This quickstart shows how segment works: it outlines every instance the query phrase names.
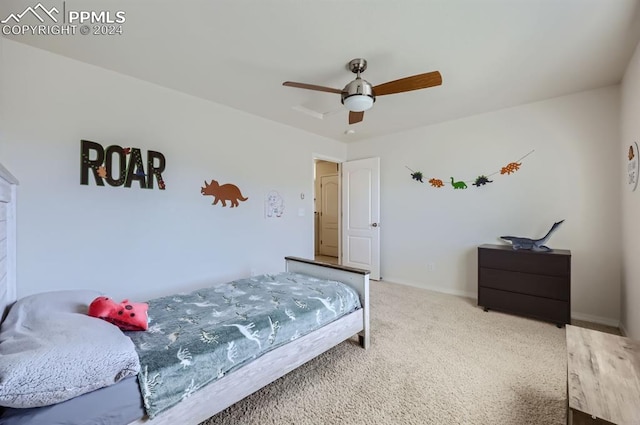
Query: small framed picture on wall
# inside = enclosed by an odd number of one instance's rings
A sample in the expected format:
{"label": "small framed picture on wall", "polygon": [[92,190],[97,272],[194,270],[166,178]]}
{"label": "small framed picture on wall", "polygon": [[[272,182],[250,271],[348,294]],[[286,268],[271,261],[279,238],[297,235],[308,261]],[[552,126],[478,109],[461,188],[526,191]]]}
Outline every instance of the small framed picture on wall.
{"label": "small framed picture on wall", "polygon": [[631,191],[635,191],[638,185],[639,171],[638,146],[638,142],[633,142],[628,149],[627,155],[628,161],[627,165],[628,181],[628,185]]}

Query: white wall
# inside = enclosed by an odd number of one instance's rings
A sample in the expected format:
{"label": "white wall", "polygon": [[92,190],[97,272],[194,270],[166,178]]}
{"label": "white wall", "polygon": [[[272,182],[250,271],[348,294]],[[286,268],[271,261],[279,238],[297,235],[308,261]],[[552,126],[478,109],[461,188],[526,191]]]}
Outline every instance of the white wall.
{"label": "white wall", "polygon": [[[283,255],[313,256],[313,153],[336,159],[381,156],[382,169],[382,276],[388,280],[470,296],[476,296],[476,245],[497,242],[498,235],[542,236],[554,220],[567,219],[549,241],[549,246],[573,250],[573,316],[617,325],[620,314],[620,197],[624,200],[625,234],[637,231],[631,218],[640,208],[627,193],[621,196],[619,139],[627,144],[633,120],[623,118],[623,136],[619,130],[620,94],[615,86],[445,123],[363,142],[345,145],[141,81],[0,38],[0,120],[0,162],[19,178],[18,296],[53,289],[88,287],[102,290],[116,297],[145,298],[260,272],[281,271]],[[80,139],[160,151],[167,157],[166,191],[79,185]],[[429,188],[427,178],[472,180],[478,175],[492,172],[534,149],[519,171],[509,176],[496,175],[491,185],[459,191]],[[632,261],[625,261],[623,295],[623,321],[631,335],[640,333],[640,316],[631,306],[640,299],[640,272]],[[210,206],[211,198],[199,194],[203,179],[214,179],[237,184],[250,200],[233,209]],[[638,116],[638,56],[636,52],[623,87],[623,117]],[[279,191],[286,201],[286,213],[282,219],[265,220],[263,199],[270,189]],[[425,184],[414,182],[405,166],[425,172]],[[625,238],[628,256],[633,238]],[[300,207],[307,215],[298,218]]]}
{"label": "white wall", "polygon": [[[95,288],[118,298],[145,299],[177,290],[186,290],[259,272],[283,271],[285,255],[313,257],[313,153],[340,159],[346,157],[345,145],[193,97],[10,41],[3,39],[0,72],[4,73],[0,92],[3,138],[0,144],[0,162],[20,180],[18,208],[18,296],[54,289]],[[131,188],[89,185],[80,185],[80,139],[88,139],[107,145],[131,146],[163,153],[168,164],[163,175],[168,190]],[[234,209],[211,206],[212,198],[200,195],[204,179],[236,184],[249,199]],[[277,190],[285,200],[285,216],[280,219],[265,219],[264,198],[270,190]],[[305,217],[298,217],[299,209],[304,209]]]}
{"label": "white wall", "polygon": [[621,146],[619,150],[619,158],[622,162],[622,177],[623,181],[622,204],[622,238],[623,254],[621,312],[621,326],[628,336],[635,339],[640,339],[640,263],[637,258],[640,251],[640,187],[634,193],[629,189],[627,181],[628,177],[626,168],[628,161],[626,154],[630,145],[634,142],[640,143],[640,44],[639,44],[629,64],[621,85]]}
{"label": "white wall", "polygon": [[[618,325],[620,310],[620,230],[619,87],[615,86],[471,117],[348,145],[348,159],[376,156],[381,157],[381,273],[385,280],[475,297],[477,293],[477,269],[476,246],[485,243],[501,243],[499,235],[538,237],[544,236],[554,221],[566,220],[548,242],[549,247],[572,250],[572,308],[574,317]],[[478,188],[470,185],[467,190],[453,190],[450,185],[437,189],[430,187],[426,180],[436,177],[448,182],[450,177],[460,180],[474,180],[478,175],[493,173],[532,150],[536,151],[523,160],[520,170],[510,175],[495,175],[491,184]],[[424,172],[424,184],[413,181],[407,168]]]}

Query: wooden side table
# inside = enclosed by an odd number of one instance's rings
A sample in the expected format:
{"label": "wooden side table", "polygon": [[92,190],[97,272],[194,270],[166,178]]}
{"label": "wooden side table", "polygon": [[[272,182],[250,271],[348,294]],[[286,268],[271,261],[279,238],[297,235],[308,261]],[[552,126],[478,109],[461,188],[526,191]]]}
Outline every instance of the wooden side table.
{"label": "wooden side table", "polygon": [[568,381],[567,387],[568,397],[568,424],[604,424],[635,425],[640,424],[640,342],[619,336],[574,326],[566,325]]}

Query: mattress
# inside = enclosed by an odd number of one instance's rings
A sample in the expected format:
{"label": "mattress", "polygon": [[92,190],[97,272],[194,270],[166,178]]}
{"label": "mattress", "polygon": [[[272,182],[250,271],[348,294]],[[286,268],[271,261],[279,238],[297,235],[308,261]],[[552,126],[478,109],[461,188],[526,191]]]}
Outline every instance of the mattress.
{"label": "mattress", "polygon": [[145,412],[136,377],[129,377],[116,384],[79,396],[64,402],[49,406],[25,409],[5,408],[0,412],[0,425],[118,425],[127,424],[143,417]]}

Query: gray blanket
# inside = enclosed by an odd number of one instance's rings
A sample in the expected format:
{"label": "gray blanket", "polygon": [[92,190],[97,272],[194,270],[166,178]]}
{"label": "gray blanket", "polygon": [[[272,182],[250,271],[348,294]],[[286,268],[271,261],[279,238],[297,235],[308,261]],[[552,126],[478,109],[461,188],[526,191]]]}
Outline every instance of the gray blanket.
{"label": "gray blanket", "polygon": [[322,280],[299,274],[283,273],[276,275],[265,275],[241,280],[184,294],[149,300],[149,314],[150,326],[147,332],[128,332],[140,357],[141,370],[138,379],[147,413],[150,418],[171,407],[204,386],[270,350],[306,334],[361,307],[358,295],[351,287],[339,282]]}

